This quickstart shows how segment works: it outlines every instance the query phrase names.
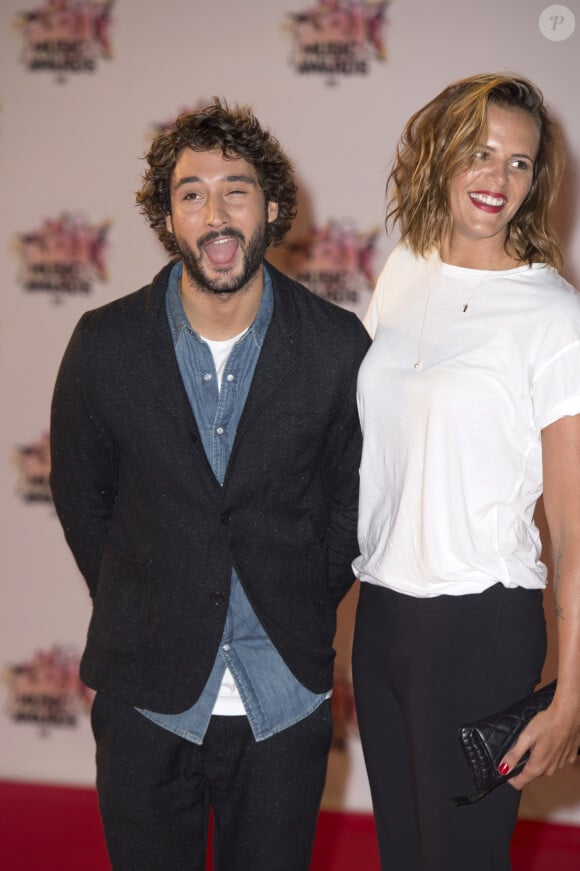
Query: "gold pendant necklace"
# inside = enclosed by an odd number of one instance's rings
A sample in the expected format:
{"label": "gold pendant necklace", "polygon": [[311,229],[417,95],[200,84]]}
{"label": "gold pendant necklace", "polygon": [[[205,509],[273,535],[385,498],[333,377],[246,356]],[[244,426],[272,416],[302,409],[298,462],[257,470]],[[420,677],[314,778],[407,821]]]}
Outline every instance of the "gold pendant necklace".
{"label": "gold pendant necklace", "polygon": [[[438,257],[432,264],[430,269],[428,286],[424,311],[420,329],[416,358],[412,365],[413,369],[418,370],[422,369],[424,364],[423,345],[424,333],[428,315],[430,304],[432,288],[436,265],[441,262]],[[466,314],[478,291],[482,285],[492,272],[488,271],[483,276],[477,284],[466,302],[461,307],[461,314]]]}

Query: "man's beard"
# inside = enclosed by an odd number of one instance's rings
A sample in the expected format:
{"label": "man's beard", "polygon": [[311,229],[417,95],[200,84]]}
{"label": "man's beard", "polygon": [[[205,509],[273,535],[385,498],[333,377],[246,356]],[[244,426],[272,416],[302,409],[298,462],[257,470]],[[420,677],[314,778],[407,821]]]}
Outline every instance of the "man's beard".
{"label": "man's beard", "polygon": [[261,267],[268,244],[264,225],[258,227],[246,245],[244,236],[240,231],[233,229],[226,230],[222,232],[211,232],[202,238],[198,244],[198,248],[202,249],[204,244],[218,238],[237,238],[240,242],[240,246],[243,256],[241,273],[237,274],[230,274],[229,270],[224,270],[223,274],[213,278],[208,276],[202,264],[202,256],[197,256],[185,239],[176,236],[176,243],[183,261],[184,269],[191,284],[201,291],[211,294],[228,294],[235,293],[249,284]]}

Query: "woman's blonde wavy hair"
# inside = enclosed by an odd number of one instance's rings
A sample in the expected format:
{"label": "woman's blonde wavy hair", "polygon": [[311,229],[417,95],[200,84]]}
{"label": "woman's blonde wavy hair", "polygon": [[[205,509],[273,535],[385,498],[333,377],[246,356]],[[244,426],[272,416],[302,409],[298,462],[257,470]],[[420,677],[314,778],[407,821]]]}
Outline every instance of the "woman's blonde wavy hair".
{"label": "woman's blonde wavy hair", "polygon": [[448,193],[451,179],[470,164],[478,147],[485,140],[488,104],[524,110],[532,116],[540,135],[531,188],[521,207],[508,225],[505,246],[521,262],[545,262],[559,269],[562,261],[560,244],[550,224],[550,211],[556,199],[565,166],[565,153],[558,127],[549,113],[540,90],[527,79],[513,75],[483,74],[461,80],[450,85],[409,119],[397,147],[395,160],[387,182],[387,229],[390,222],[399,225],[402,240],[417,254],[425,256],[435,247],[438,251],[450,227]]}

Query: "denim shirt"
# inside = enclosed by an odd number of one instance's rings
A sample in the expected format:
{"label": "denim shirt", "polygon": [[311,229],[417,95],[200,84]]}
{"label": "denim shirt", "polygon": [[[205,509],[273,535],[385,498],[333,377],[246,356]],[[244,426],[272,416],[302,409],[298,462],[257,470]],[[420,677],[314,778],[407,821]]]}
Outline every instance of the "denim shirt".
{"label": "denim shirt", "polygon": [[[232,673],[256,741],[263,740],[293,725],[313,712],[331,693],[315,694],[303,686],[290,671],[268,637],[252,608],[234,569],[232,568],[230,598],[223,635],[212,671],[198,701],[188,710],[176,715],[166,715],[140,709],[143,714],[164,728],[196,744],[202,744],[226,667]],[[223,483],[231,450],[261,349],[273,312],[273,288],[268,272],[264,266],[264,287],[260,308],[252,325],[235,344],[227,360],[219,389],[212,353],[206,342],[191,328],[185,314],[178,291],[183,264],[177,262],[170,273],[166,298],[166,307],[178,364],[209,463],[219,484]]]}

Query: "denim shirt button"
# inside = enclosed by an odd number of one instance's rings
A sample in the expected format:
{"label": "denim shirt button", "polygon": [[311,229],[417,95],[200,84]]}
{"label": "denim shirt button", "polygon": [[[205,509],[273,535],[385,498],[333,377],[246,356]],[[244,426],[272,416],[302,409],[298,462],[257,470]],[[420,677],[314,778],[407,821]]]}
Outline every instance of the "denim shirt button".
{"label": "denim shirt button", "polygon": [[210,596],[211,602],[216,605],[221,605],[225,602],[225,597],[223,593],[219,592],[213,592]]}
{"label": "denim shirt button", "polygon": [[232,516],[230,511],[224,511],[221,516],[221,521],[223,525],[227,525],[230,523],[231,519]]}

